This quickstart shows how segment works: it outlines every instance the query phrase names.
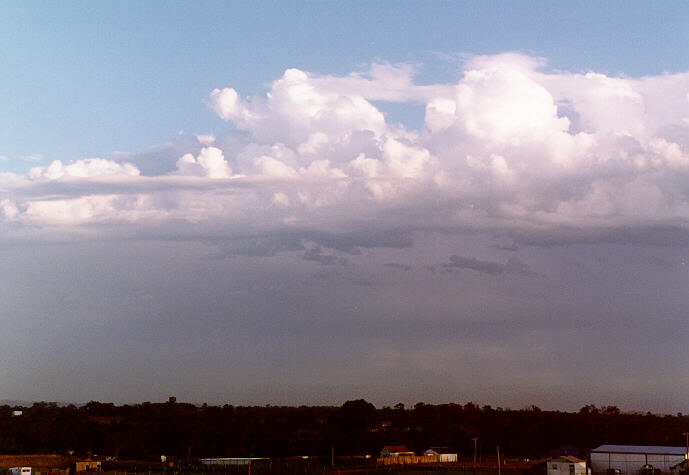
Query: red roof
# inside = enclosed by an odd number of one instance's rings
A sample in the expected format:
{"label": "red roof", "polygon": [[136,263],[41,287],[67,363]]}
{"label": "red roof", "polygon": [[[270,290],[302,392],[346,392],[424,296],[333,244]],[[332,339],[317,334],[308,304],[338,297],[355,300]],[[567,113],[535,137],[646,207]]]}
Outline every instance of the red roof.
{"label": "red roof", "polygon": [[401,446],[384,446],[384,450],[388,450],[387,451],[392,453],[405,452],[410,452],[410,450],[405,446],[403,445],[399,445]]}

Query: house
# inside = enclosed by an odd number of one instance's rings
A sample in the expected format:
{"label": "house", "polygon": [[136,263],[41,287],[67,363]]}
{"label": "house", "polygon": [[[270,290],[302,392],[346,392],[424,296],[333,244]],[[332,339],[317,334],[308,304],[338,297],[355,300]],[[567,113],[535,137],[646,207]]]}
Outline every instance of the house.
{"label": "house", "polygon": [[583,460],[573,456],[562,456],[549,459],[546,463],[546,475],[587,475],[587,471],[586,462]]}
{"label": "house", "polygon": [[669,473],[672,467],[682,462],[685,458],[687,451],[685,447],[667,446],[638,446],[616,445],[602,445],[592,450],[590,454],[590,464],[593,475],[601,475],[609,473],[616,473],[620,475],[637,475],[656,472]]}
{"label": "house", "polygon": [[407,447],[403,445],[399,446],[384,446],[380,453],[380,457],[396,457],[403,456],[414,455],[414,452],[409,451]]}
{"label": "house", "polygon": [[458,458],[458,452],[452,448],[446,447],[431,447],[424,452],[424,456],[435,456],[439,462],[457,462]]}
{"label": "house", "polygon": [[75,472],[87,472],[102,471],[101,461],[96,461],[89,459],[85,459],[87,460],[83,460],[75,462]]}

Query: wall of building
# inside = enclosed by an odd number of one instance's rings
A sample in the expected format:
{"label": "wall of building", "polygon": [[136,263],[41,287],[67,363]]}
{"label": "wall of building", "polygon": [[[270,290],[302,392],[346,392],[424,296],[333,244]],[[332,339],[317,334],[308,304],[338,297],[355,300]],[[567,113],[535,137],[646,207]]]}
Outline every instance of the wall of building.
{"label": "wall of building", "polygon": [[570,475],[572,472],[569,466],[573,466],[573,475],[587,475],[586,464],[585,462],[581,462],[577,463],[564,460],[552,460],[547,462],[547,470],[546,471],[547,475]]}
{"label": "wall of building", "polygon": [[594,475],[604,474],[610,468],[621,470],[621,475],[638,475],[642,466],[648,464],[656,468],[665,473],[670,473],[670,467],[682,462],[685,458],[684,455],[656,454],[639,454],[617,453],[612,452],[606,453],[592,452],[590,456],[591,460],[591,468]]}

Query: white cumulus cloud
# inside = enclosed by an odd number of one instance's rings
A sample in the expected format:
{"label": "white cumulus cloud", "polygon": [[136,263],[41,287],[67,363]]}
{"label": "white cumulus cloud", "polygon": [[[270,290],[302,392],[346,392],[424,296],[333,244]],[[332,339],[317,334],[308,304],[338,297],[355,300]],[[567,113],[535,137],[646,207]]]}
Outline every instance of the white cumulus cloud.
{"label": "white cumulus cloud", "polygon": [[231,168],[225,159],[222,150],[215,147],[208,147],[202,149],[197,158],[190,154],[184,154],[177,162],[177,166],[179,174],[184,175],[198,176],[210,178],[227,178],[231,176],[232,172]]}
{"label": "white cumulus cloud", "polygon": [[[94,224],[166,226],[168,236],[179,222],[204,224],[215,233],[220,229],[245,230],[249,233],[277,233],[297,229],[326,233],[349,233],[364,227],[374,233],[399,229],[476,229],[532,234],[556,232],[560,236],[573,229],[599,236],[602,230],[665,227],[687,231],[689,223],[689,73],[632,78],[593,73],[547,72],[544,60],[514,53],[470,59],[454,84],[416,84],[413,66],[378,64],[366,71],[340,76],[319,75],[290,68],[265,93],[242,97],[231,86],[211,91],[208,106],[237,129],[222,136],[197,136],[197,151],[174,156],[175,171],[144,177],[133,163],[94,158],[34,167],[24,176],[0,176],[2,220],[28,223],[40,232],[41,226],[84,226]],[[425,104],[425,125],[416,131],[391,123],[376,101]],[[156,217],[144,224],[141,217]]]}
{"label": "white cumulus cloud", "polygon": [[85,178],[109,176],[139,176],[139,171],[134,165],[127,163],[121,163],[111,160],[96,158],[89,158],[71,162],[65,165],[60,160],[56,160],[47,166],[32,167],[28,173],[28,178],[34,180],[53,180],[65,177],[78,178]]}

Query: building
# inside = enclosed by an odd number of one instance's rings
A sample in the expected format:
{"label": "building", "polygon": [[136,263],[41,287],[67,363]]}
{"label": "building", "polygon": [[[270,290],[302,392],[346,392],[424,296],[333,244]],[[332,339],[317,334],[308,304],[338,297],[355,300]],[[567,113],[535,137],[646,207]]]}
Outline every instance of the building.
{"label": "building", "polygon": [[424,452],[424,456],[435,456],[439,462],[457,462],[458,458],[458,452],[452,448],[446,447],[431,447]]}
{"label": "building", "polygon": [[587,471],[586,462],[583,460],[573,456],[560,456],[548,460],[546,464],[546,475],[587,475]]}
{"label": "building", "polygon": [[409,451],[409,450],[406,446],[402,445],[403,446],[384,446],[380,453],[380,457],[396,457],[403,456],[414,455],[414,452]]}
{"label": "building", "polygon": [[75,462],[75,472],[85,472],[102,471],[101,461],[96,461],[89,459],[85,459],[87,460],[83,460]]}
{"label": "building", "polygon": [[620,475],[639,475],[653,472],[670,473],[672,467],[680,463],[685,459],[687,451],[685,447],[665,446],[638,446],[616,445],[603,445],[591,451],[590,456],[590,464],[593,475],[607,474],[609,470]]}

